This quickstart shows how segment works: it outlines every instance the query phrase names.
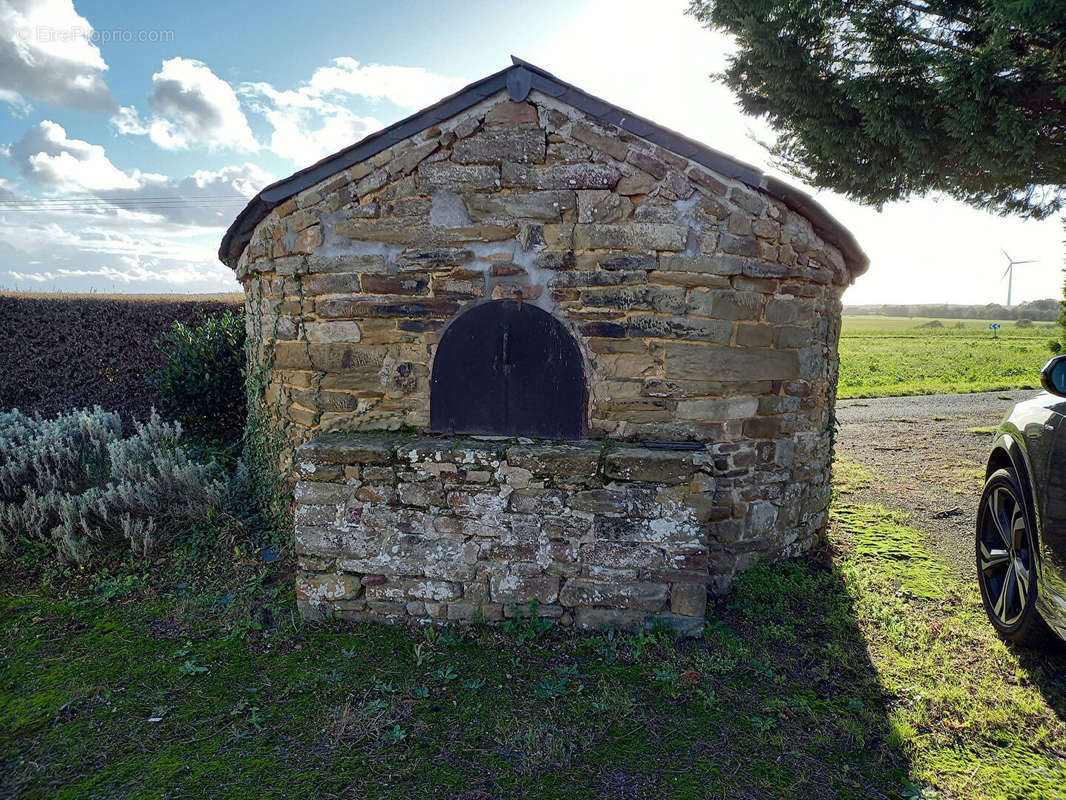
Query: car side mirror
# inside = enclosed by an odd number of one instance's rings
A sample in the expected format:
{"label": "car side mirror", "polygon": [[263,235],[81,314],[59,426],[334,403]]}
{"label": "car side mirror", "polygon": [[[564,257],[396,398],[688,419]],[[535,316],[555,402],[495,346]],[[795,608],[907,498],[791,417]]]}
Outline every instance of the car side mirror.
{"label": "car side mirror", "polygon": [[1046,391],[1059,396],[1066,396],[1066,355],[1061,355],[1050,359],[1041,371],[1041,384]]}

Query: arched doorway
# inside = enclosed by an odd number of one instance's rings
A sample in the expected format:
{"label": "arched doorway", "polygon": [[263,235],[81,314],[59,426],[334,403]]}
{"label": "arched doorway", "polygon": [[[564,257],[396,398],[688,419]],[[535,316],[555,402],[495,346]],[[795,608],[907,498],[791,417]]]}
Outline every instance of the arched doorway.
{"label": "arched doorway", "polygon": [[439,432],[481,434],[563,439],[578,439],[583,435],[586,391],[581,357],[575,341],[558,320],[537,306],[512,300],[487,302],[460,315],[443,333],[433,365],[430,397],[432,430]]}

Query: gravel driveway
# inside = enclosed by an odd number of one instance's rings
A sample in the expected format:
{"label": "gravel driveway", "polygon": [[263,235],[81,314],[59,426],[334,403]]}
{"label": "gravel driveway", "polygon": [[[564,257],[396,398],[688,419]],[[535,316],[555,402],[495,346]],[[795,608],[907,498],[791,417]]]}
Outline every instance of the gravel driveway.
{"label": "gravel driveway", "polygon": [[848,501],[876,503],[908,513],[914,526],[929,533],[932,548],[967,578],[973,571],[973,531],[991,435],[971,430],[997,425],[1014,402],[1034,396],[1034,390],[1000,392],[842,400],[837,402],[838,433],[836,443],[836,456],[856,462],[869,470],[873,478],[870,487],[848,495]]}

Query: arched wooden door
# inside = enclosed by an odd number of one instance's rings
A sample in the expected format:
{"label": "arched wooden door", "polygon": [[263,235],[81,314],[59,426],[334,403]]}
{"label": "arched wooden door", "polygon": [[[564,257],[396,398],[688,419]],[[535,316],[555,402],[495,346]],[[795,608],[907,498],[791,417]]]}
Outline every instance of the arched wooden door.
{"label": "arched wooden door", "polygon": [[460,315],[446,330],[438,346],[431,378],[431,428],[437,432],[485,434],[576,440],[583,435],[586,394],[582,362],[576,343],[560,322],[550,314],[532,304],[503,300],[482,304]]}

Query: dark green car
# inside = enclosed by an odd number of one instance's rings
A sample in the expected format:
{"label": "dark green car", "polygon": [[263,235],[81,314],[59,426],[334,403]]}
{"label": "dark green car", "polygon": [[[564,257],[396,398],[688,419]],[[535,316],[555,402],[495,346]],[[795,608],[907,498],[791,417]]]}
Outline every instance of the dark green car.
{"label": "dark green car", "polygon": [[986,481],[978,511],[976,531],[976,553],[978,578],[985,609],[994,627],[1005,639],[1025,645],[1037,645],[1048,639],[1051,632],[1066,640],[1066,356],[1057,356],[1042,369],[1043,394],[1014,406],[1000,426],[986,469]]}

